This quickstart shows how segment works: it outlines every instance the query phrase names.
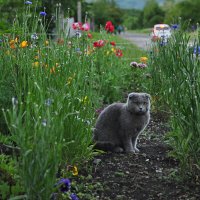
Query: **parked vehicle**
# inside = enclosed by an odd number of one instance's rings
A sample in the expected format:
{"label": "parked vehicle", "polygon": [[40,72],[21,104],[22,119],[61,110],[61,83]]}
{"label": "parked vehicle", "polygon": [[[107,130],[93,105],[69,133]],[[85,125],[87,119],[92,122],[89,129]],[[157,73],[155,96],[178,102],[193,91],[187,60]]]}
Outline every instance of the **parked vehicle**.
{"label": "parked vehicle", "polygon": [[152,30],[151,37],[152,37],[152,41],[161,40],[164,42],[167,42],[168,40],[171,36],[171,29],[169,25],[167,24],[156,24]]}

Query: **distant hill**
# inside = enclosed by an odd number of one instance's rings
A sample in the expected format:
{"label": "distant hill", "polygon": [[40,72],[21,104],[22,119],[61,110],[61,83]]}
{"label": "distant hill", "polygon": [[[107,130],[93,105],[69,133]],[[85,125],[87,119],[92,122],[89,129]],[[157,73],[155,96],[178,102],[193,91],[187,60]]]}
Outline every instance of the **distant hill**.
{"label": "distant hill", "polygon": [[[116,2],[119,6],[120,7],[126,9],[134,8],[139,9],[143,9],[147,1],[148,0],[116,0]],[[165,0],[157,0],[157,2],[161,5],[163,4]]]}
{"label": "distant hill", "polygon": [[[127,9],[133,9],[131,8],[139,9],[143,9],[145,4],[146,4],[147,0],[115,0],[117,4],[120,8]],[[157,0],[157,2],[161,5],[163,4],[165,0]],[[85,0],[88,2],[92,2],[95,0]]]}

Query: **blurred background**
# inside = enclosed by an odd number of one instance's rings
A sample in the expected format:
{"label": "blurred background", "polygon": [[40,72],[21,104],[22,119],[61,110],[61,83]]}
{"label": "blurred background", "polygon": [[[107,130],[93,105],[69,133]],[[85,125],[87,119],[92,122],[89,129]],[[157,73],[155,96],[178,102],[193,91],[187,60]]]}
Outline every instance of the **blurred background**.
{"label": "blurred background", "polygon": [[[32,1],[33,4],[38,6],[36,9],[33,5],[31,8],[34,13],[35,9],[41,10],[45,10],[47,14],[46,19],[48,26],[48,31],[51,32],[55,27],[55,15],[56,9],[59,5],[62,14],[62,18],[64,19],[69,17],[74,19],[74,21],[80,21],[84,22],[87,14],[87,19],[91,24],[92,30],[98,30],[100,26],[105,24],[109,19],[113,23],[116,28],[121,23],[126,30],[130,30],[150,28],[155,24],[162,23],[173,24],[180,17],[184,20],[191,20],[191,29],[195,29],[196,25],[200,18],[200,5],[199,0],[122,0],[124,1],[118,0],[43,0],[41,1]],[[0,0],[0,31],[2,32],[9,31],[12,23],[17,14],[19,18],[19,16],[23,8],[22,4],[22,0]]]}

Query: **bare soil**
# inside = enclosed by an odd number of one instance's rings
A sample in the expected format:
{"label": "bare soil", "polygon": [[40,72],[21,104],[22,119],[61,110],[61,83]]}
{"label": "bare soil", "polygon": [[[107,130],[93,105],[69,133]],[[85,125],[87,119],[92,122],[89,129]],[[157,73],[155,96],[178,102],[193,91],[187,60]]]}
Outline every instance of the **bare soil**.
{"label": "bare soil", "polygon": [[95,188],[95,190],[90,192],[96,195],[96,199],[105,200],[152,200],[156,199],[161,200],[200,200],[200,185],[198,182],[194,183],[189,181],[182,181],[175,175],[179,167],[178,162],[174,159],[169,157],[168,154],[170,148],[163,140],[164,136],[170,129],[164,119],[161,115],[154,114],[148,127],[144,134],[141,135],[138,144],[138,148],[140,149],[140,153],[136,154],[126,154],[106,153],[96,157],[92,162],[93,168],[91,175],[92,175],[91,183],[94,185],[99,183],[99,188]]}

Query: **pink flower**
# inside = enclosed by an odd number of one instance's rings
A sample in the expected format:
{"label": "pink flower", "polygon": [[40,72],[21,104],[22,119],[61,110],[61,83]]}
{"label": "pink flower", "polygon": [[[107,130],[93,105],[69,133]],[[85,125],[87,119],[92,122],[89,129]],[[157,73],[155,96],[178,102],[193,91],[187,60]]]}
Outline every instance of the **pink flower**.
{"label": "pink flower", "polygon": [[82,25],[82,29],[83,31],[87,31],[90,30],[90,27],[88,23],[86,23]]}
{"label": "pink flower", "polygon": [[81,30],[82,28],[82,23],[80,22],[76,22],[72,24],[72,28],[75,30]]}
{"label": "pink flower", "polygon": [[130,65],[132,67],[138,67],[138,63],[136,62],[131,62]]}
{"label": "pink flower", "polygon": [[111,33],[114,32],[114,27],[111,21],[107,21],[105,27],[105,29],[106,31]]}
{"label": "pink flower", "polygon": [[131,67],[142,68],[140,69],[147,68],[147,65],[143,63],[131,62],[130,65]]}
{"label": "pink flower", "polygon": [[141,68],[146,68],[148,66],[146,64],[142,63],[138,63],[138,67]]}
{"label": "pink flower", "polygon": [[95,41],[93,44],[94,47],[103,47],[105,45],[105,41],[103,40],[97,40],[99,41]]}

